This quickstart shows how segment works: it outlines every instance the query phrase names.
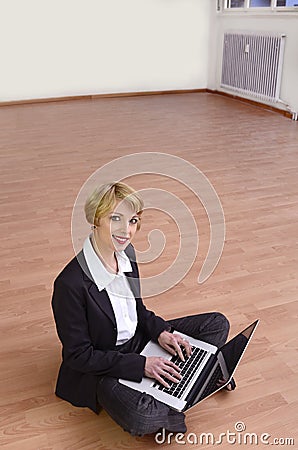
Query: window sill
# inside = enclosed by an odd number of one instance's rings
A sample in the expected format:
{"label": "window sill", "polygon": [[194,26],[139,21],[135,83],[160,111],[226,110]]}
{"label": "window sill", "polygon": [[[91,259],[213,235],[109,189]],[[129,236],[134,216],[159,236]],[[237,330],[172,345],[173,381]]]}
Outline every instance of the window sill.
{"label": "window sill", "polygon": [[228,9],[224,9],[224,10],[218,12],[218,14],[226,16],[238,15],[249,16],[278,16],[278,17],[286,15],[289,16],[294,16],[294,17],[298,15],[298,7],[294,7],[296,8],[276,8],[272,9],[264,8],[252,8],[248,9],[240,8],[236,8],[232,10]]}

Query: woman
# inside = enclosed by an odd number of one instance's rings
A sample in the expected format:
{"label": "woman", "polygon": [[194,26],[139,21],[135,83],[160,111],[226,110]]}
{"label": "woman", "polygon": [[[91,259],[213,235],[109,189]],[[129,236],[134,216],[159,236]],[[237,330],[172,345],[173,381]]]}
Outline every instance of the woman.
{"label": "woman", "polygon": [[139,195],[130,187],[122,183],[112,183],[99,187],[87,200],[85,206],[86,219],[92,226],[92,233],[86,240],[82,250],[63,270],[55,280],[52,304],[58,334],[62,344],[62,362],[57,381],[56,394],[76,406],[87,407],[98,413],[102,406],[122,428],[133,435],[142,435],[155,432],[162,428],[174,432],[186,432],[185,414],[173,410],[149,395],[135,391],[119,383],[118,378],[139,381],[145,376],[152,377],[167,386],[167,380],[177,382],[181,377],[177,366],[166,359],[155,357],[145,357],[139,354],[147,342],[152,338],[171,354],[177,354],[183,359],[181,347],[185,348],[186,354],[190,356],[191,350],[189,343],[179,335],[170,332],[172,327],[179,331],[218,346],[225,342],[229,331],[228,320],[221,313],[208,313],[166,321],[145,308],[140,295],[139,275],[134,249],[131,242],[135,234],[140,227],[143,203]]}

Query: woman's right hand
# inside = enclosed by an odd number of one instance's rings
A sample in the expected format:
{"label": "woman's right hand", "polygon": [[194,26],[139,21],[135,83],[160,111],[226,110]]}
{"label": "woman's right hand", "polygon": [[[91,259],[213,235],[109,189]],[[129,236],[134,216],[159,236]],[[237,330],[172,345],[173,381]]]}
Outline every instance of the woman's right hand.
{"label": "woman's right hand", "polygon": [[164,386],[168,389],[170,387],[164,379],[177,383],[181,380],[180,370],[179,367],[169,360],[161,357],[146,357],[146,360],[144,372],[145,376],[156,379],[158,381]]}

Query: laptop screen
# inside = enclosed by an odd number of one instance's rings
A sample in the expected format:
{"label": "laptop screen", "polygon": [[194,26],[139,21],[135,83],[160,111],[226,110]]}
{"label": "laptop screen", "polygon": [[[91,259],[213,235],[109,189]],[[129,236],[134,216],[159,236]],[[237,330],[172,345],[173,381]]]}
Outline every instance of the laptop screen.
{"label": "laptop screen", "polygon": [[256,321],[236,336],[223,346],[220,349],[223,354],[229,376],[231,376],[235,370],[238,364],[255,329],[259,321]]}

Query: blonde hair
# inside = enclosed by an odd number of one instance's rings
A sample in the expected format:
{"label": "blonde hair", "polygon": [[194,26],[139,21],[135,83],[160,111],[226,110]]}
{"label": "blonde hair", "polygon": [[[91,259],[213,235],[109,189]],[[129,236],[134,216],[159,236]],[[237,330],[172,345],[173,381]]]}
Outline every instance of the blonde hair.
{"label": "blonde hair", "polygon": [[[119,200],[124,200],[130,203],[130,204],[139,216],[141,215],[144,205],[143,201],[139,194],[132,188],[126,184],[119,182],[111,182],[103,185],[95,189],[91,195],[87,199],[85,203],[85,215],[88,222],[93,225],[101,218],[107,215],[114,207],[118,199]],[[136,228],[140,229],[140,220]]]}

